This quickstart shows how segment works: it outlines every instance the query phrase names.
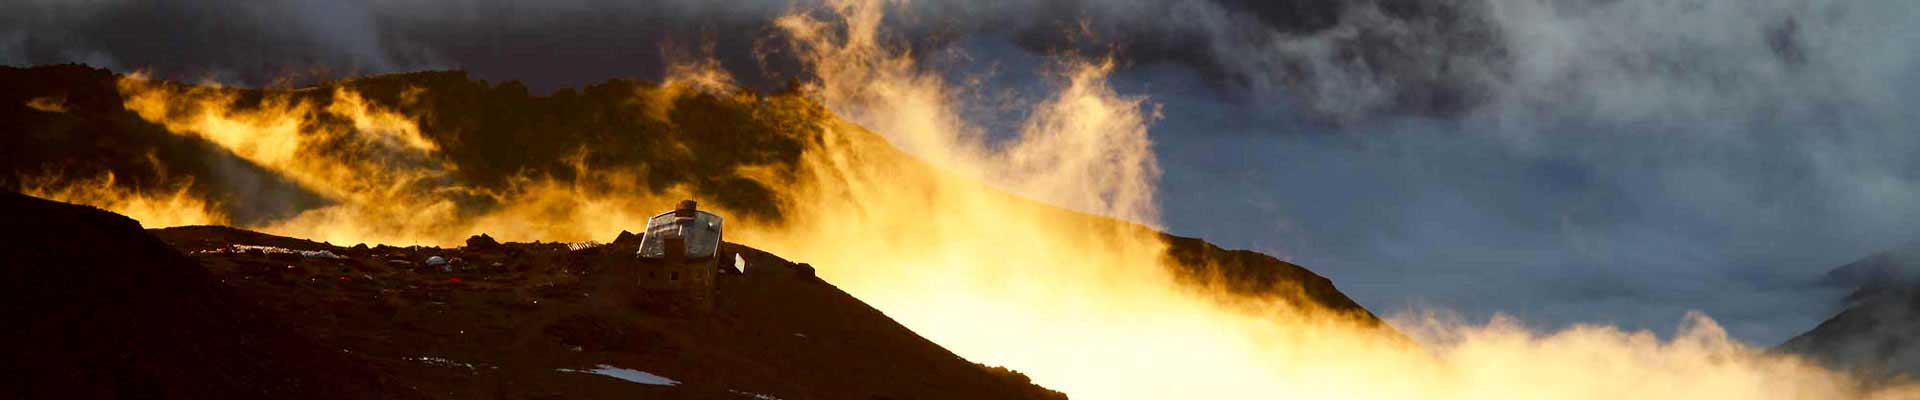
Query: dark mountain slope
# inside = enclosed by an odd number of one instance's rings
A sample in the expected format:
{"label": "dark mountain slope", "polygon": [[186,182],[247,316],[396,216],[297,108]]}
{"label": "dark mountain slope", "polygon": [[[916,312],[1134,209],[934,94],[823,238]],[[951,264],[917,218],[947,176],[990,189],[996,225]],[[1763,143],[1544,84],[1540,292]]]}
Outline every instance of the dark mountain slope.
{"label": "dark mountain slope", "polygon": [[0,66],[0,128],[0,180],[0,188],[13,190],[61,184],[112,175],[114,185],[139,193],[182,190],[219,203],[249,205],[226,210],[238,223],[288,217],[298,210],[323,204],[323,200],[296,187],[273,174],[200,139],[174,135],[123,107],[124,100],[116,85],[118,76],[109,71],[76,65],[61,65],[30,68]]}
{"label": "dark mountain slope", "polygon": [[1877,377],[1890,377],[1899,375],[1920,376],[1920,290],[1909,288],[1895,291],[1886,291],[1872,297],[1859,300],[1837,315],[1823,322],[1813,329],[1782,344],[1780,350],[1793,353],[1808,355],[1834,366],[1860,370]]}
{"label": "dark mountain slope", "polygon": [[42,200],[13,193],[0,193],[0,302],[0,370],[0,397],[28,399],[111,398],[165,398],[198,399],[245,398],[379,399],[418,398],[410,389],[369,371],[353,359],[294,334],[288,326],[277,324],[273,315],[224,286],[192,260],[142,231],[136,221],[96,209]]}
{"label": "dark mountain slope", "polygon": [[[724,251],[740,255],[748,273],[718,278],[715,311],[694,315],[666,313],[635,304],[646,300],[632,291],[638,266],[631,258],[638,246],[630,237],[602,246],[514,243],[456,248],[341,247],[223,227],[198,226],[154,230],[155,235],[188,252],[239,293],[273,311],[272,315],[325,347],[349,350],[381,374],[401,380],[435,398],[748,398],[762,394],[784,399],[1056,399],[1064,396],[1034,385],[1017,372],[974,364],[920,337],[874,309],[779,257],[730,243]],[[603,366],[641,371],[675,381],[673,385],[649,385],[578,372]],[[423,266],[433,255],[453,260],[451,273]],[[326,251],[325,255],[298,256],[299,251]]]}
{"label": "dark mountain slope", "polygon": [[1167,235],[1162,235],[1169,245],[1168,254],[1181,268],[1175,274],[1188,284],[1217,285],[1237,295],[1257,297],[1279,295],[1297,304],[1317,304],[1331,311],[1355,316],[1358,321],[1384,326],[1383,322],[1368,310],[1336,289],[1332,281],[1305,268],[1261,253],[1245,250],[1226,250],[1199,239]]}
{"label": "dark mountain slope", "polygon": [[1845,299],[1846,309],[1807,332],[1788,340],[1778,350],[1813,357],[1833,366],[1860,370],[1875,377],[1920,376],[1920,247],[1909,247],[1876,254],[1831,270],[1819,283],[1852,290]]}

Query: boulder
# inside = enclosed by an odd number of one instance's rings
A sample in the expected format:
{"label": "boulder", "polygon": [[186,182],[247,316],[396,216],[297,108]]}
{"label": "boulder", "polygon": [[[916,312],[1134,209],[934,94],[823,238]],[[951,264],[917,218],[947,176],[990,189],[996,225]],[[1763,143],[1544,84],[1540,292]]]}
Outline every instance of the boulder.
{"label": "boulder", "polygon": [[467,248],[475,250],[485,250],[494,249],[500,247],[501,243],[484,233],[468,238],[465,243]]}
{"label": "boulder", "polygon": [[632,245],[637,246],[642,236],[623,230],[609,245]]}
{"label": "boulder", "polygon": [[814,267],[807,263],[792,264],[793,270],[800,276],[808,278],[814,278],[816,274]]}

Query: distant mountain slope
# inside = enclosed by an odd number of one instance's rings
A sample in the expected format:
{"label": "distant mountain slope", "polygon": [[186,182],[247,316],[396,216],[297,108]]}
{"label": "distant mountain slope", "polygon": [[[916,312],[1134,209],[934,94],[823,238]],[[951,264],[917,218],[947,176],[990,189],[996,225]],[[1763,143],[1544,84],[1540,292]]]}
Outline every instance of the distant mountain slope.
{"label": "distant mountain slope", "polygon": [[1806,333],[1791,339],[1779,347],[1783,351],[1809,355],[1835,366],[1863,370],[1873,375],[1885,377],[1896,375],[1920,376],[1920,290],[1909,289],[1882,293],[1871,298],[1863,299]]}
{"label": "distant mountain slope", "polygon": [[1873,255],[1832,270],[1823,278],[1823,283],[1853,289],[1845,299],[1847,306],[1843,311],[1809,331],[1787,341],[1778,348],[1782,351],[1812,356],[1834,366],[1861,370],[1879,378],[1903,375],[1920,378],[1920,248],[1904,248]]}
{"label": "distant mountain slope", "polygon": [[1257,252],[1245,250],[1227,250],[1196,238],[1163,235],[1169,246],[1168,253],[1180,268],[1175,275],[1191,284],[1219,284],[1232,293],[1248,296],[1266,296],[1278,294],[1300,304],[1318,304],[1329,310],[1356,315],[1362,321],[1381,322],[1376,316],[1353,300],[1337,290],[1331,280],[1303,267]]}
{"label": "distant mountain slope", "polygon": [[[681,185],[732,210],[771,217],[779,213],[770,188],[730,174],[708,174],[703,171],[731,171],[748,166],[772,166],[775,174],[791,172],[799,156],[804,136],[779,133],[803,132],[780,124],[790,122],[714,96],[676,96],[666,99],[643,95],[657,85],[618,79],[576,90],[564,89],[550,96],[532,96],[518,82],[492,83],[470,80],[464,72],[450,71],[384,75],[327,83],[314,89],[349,87],[369,102],[419,119],[420,133],[438,145],[437,152],[458,167],[453,178],[479,189],[501,190],[518,177],[541,176],[570,182],[584,170],[632,168],[648,171],[642,186],[658,191]],[[0,119],[9,128],[0,134],[0,187],[17,188],[31,183],[28,178],[52,175],[81,180],[112,172],[120,184],[143,190],[185,185],[195,194],[229,206],[240,224],[283,216],[325,202],[316,195],[286,196],[303,190],[200,138],[172,134],[124,107],[125,99],[117,87],[120,75],[75,64],[26,68],[0,66]],[[334,100],[330,90],[278,90],[220,89],[237,96],[237,110],[264,108],[266,93],[281,94],[325,108]],[[352,128],[352,121],[319,117],[311,128]],[[327,152],[356,150],[339,143],[317,143]],[[159,87],[193,89],[193,85],[158,81]],[[484,206],[493,199],[477,196],[469,200]]]}
{"label": "distant mountain slope", "polygon": [[[502,190],[516,184],[516,177],[535,176],[573,183],[583,171],[626,169],[646,171],[642,187],[654,190],[681,188],[749,216],[776,220],[784,214],[773,188],[740,176],[701,172],[752,169],[773,177],[794,175],[807,142],[819,137],[808,110],[796,111],[779,107],[816,107],[796,93],[691,94],[655,97],[662,87],[651,83],[619,80],[534,97],[516,82],[492,83],[471,80],[463,72],[421,72],[358,78],[299,89],[221,89],[237,96],[236,108],[259,107],[267,94],[293,96],[321,107],[333,101],[327,88],[350,88],[372,103],[419,119],[419,129],[453,165],[451,178],[475,190]],[[145,191],[178,188],[223,206],[237,226],[279,218],[326,201],[200,138],[172,134],[124,108],[115,73],[81,66],[68,65],[26,68],[0,67],[0,120],[15,128],[0,133],[0,187],[17,189],[40,184],[51,175],[59,184],[112,172],[120,185]],[[1253,252],[1224,250],[1197,239],[1164,236],[1183,282],[1221,285],[1240,295],[1282,297],[1379,322],[1325,278],[1299,266]],[[471,196],[457,199],[465,207],[476,209],[499,206],[497,197]],[[351,124],[332,118],[317,118],[312,124]],[[171,87],[192,88],[183,84],[160,82]]]}

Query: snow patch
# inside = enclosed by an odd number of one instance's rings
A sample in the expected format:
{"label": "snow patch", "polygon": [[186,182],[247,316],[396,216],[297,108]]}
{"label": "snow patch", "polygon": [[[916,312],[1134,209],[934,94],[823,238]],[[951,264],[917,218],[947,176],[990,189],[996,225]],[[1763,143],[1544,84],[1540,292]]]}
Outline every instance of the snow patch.
{"label": "snow patch", "polygon": [[672,379],[642,371],[617,367],[606,364],[598,364],[595,369],[587,370],[559,368],[555,370],[559,372],[586,373],[606,376],[630,382],[649,385],[672,386],[681,383]]}
{"label": "snow patch", "polygon": [[497,367],[485,364],[477,364],[453,361],[445,358],[426,356],[418,357],[401,357],[402,360],[418,362],[425,364],[434,366],[451,368],[455,367],[464,368],[470,370],[477,370],[481,368],[493,369],[497,369]]}
{"label": "snow patch", "polygon": [[753,393],[737,390],[729,389],[729,392],[739,395],[752,398],[759,400],[783,400],[779,398],[771,395]]}

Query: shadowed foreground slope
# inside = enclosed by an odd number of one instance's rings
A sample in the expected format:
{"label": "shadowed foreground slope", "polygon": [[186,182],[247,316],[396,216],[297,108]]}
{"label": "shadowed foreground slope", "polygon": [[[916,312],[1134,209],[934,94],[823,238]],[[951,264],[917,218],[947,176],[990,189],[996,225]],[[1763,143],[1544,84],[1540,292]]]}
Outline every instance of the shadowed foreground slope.
{"label": "shadowed foreground slope", "polygon": [[0,356],[0,398],[159,398],[204,399],[224,398],[399,399],[420,397],[404,384],[373,372],[353,356],[296,334],[300,331],[203,269],[191,259],[142,231],[136,221],[92,208],[41,200],[13,193],[0,193],[0,278],[0,340],[6,350]]}
{"label": "shadowed foreground slope", "polygon": [[[7,193],[0,201],[6,236],[0,251],[6,258],[8,343],[27,344],[5,356],[9,370],[5,392],[28,398],[748,398],[761,395],[787,399],[906,398],[928,399],[1063,398],[1008,370],[973,364],[918,336],[864,304],[774,255],[732,244],[750,272],[721,278],[717,308],[711,315],[670,315],[638,307],[631,286],[633,239],[600,246],[479,242],[459,249],[336,246],[221,227],[184,227],[143,232],[134,221],[102,211]],[[639,383],[587,372],[597,369],[644,371],[673,385]],[[453,273],[423,267],[430,256],[455,259]]]}

